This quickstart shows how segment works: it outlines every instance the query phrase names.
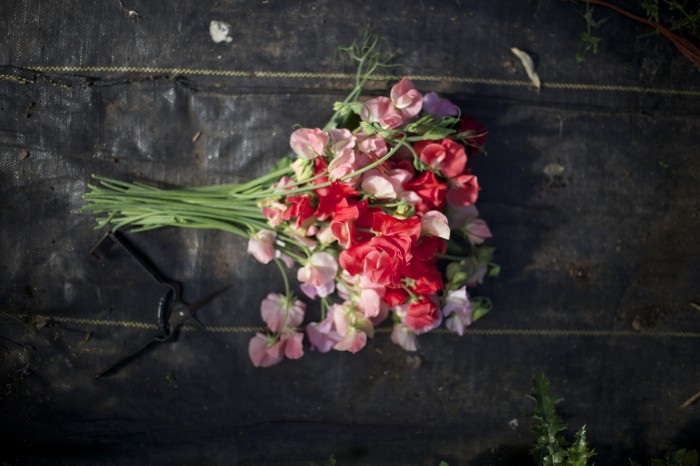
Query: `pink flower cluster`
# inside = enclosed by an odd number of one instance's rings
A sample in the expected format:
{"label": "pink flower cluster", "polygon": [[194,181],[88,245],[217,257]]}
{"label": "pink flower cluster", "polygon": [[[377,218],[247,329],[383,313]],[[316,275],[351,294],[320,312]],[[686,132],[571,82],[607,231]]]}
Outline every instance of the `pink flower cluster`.
{"label": "pink flower cluster", "polygon": [[[298,129],[291,134],[290,145],[297,158],[290,166],[295,176],[281,178],[271,196],[258,204],[270,226],[251,235],[248,250],[262,264],[277,259],[292,261],[285,251],[296,250],[295,260],[301,265],[296,274],[302,292],[309,298],[321,300],[322,320],[308,323],[304,330],[312,349],[322,352],[333,350],[356,352],[364,347],[377,325],[392,317],[391,341],[412,352],[418,347],[416,337],[445,323],[448,329],[461,336],[472,320],[472,303],[466,289],[484,278],[445,281],[437,262],[446,256],[448,243],[457,231],[468,248],[476,248],[492,234],[474,206],[480,191],[478,180],[467,167],[470,156],[478,153],[485,141],[486,130],[468,117],[460,117],[459,107],[433,93],[423,95],[405,78],[391,88],[390,97],[375,97],[364,102],[359,113],[362,124],[356,128]],[[255,366],[265,367],[302,356],[303,326],[306,305],[290,295],[269,294],[262,302],[261,315],[270,332],[255,334],[248,351]],[[463,266],[475,269],[473,256]]]}

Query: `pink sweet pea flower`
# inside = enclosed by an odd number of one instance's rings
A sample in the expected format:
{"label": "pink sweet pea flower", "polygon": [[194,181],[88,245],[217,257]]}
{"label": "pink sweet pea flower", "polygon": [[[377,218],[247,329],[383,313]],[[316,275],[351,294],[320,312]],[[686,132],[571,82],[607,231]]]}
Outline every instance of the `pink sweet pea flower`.
{"label": "pink sweet pea flower", "polygon": [[350,304],[345,304],[336,308],[333,314],[334,322],[337,332],[342,338],[333,348],[340,351],[348,351],[355,353],[363,348],[367,341],[367,336],[373,336],[374,329],[370,321],[360,313],[356,312],[352,309]]}
{"label": "pink sweet pea flower", "polygon": [[326,297],[335,290],[335,279],[338,269],[338,264],[335,258],[326,252],[318,252],[313,254],[305,266],[299,269],[297,275],[297,279],[302,282],[301,289],[307,296],[313,299],[317,296]]}
{"label": "pink sweet pea flower", "polygon": [[391,336],[391,341],[407,351],[417,351],[417,335],[410,330],[403,322],[398,322],[393,325]]}
{"label": "pink sweet pea flower", "polygon": [[402,169],[394,169],[390,170],[386,173],[378,169],[373,169],[366,172],[363,176],[361,185],[362,190],[378,199],[397,199],[403,192],[403,184],[411,179],[411,173]]}
{"label": "pink sweet pea flower", "polygon": [[354,150],[350,148],[345,148],[337,154],[335,158],[329,163],[328,168],[332,180],[336,180],[353,173],[357,169]]}
{"label": "pink sweet pea flower", "polygon": [[447,217],[441,212],[436,210],[432,210],[425,213],[421,219],[421,223],[422,233],[427,234],[449,240],[450,236],[450,230]]}
{"label": "pink sweet pea flower", "polygon": [[334,153],[338,154],[346,149],[354,149],[356,141],[356,136],[354,135],[347,129],[332,128],[329,131],[330,138],[332,142],[332,146]]}
{"label": "pink sweet pea flower", "polygon": [[341,305],[335,304],[330,307],[330,308],[324,320],[318,323],[314,322],[307,325],[307,336],[311,344],[311,348],[323,353],[329,352],[342,338],[335,329],[334,320],[333,318],[335,309]]}
{"label": "pink sweet pea flower", "polygon": [[405,121],[409,120],[419,114],[421,110],[423,98],[419,91],[416,90],[412,82],[406,78],[404,78],[393,86],[390,93],[392,103],[401,113]]}
{"label": "pink sweet pea flower", "polygon": [[459,115],[459,108],[448,100],[440,98],[436,92],[430,92],[423,97],[423,111],[437,119],[440,119],[446,116],[455,116]]}
{"label": "pink sweet pea flower", "polygon": [[467,235],[469,242],[474,245],[483,243],[485,239],[491,238],[492,234],[486,222],[482,219],[474,219],[467,223],[464,229]]}
{"label": "pink sweet pea flower", "polygon": [[255,367],[270,367],[282,361],[283,357],[283,341],[277,341],[274,337],[265,335],[261,333],[256,333],[255,337],[250,340],[248,350],[249,356],[252,362]]}
{"label": "pink sweet pea flower", "polygon": [[274,199],[266,199],[258,202],[258,206],[263,214],[267,219],[270,226],[274,228],[278,226],[282,223],[283,219],[283,214],[287,207],[286,205]]}
{"label": "pink sweet pea flower", "polygon": [[250,238],[248,245],[247,252],[254,256],[261,263],[266,264],[275,258],[275,251],[274,244],[276,237],[276,232],[269,230],[261,230],[254,235],[254,236]]}
{"label": "pink sweet pea flower", "polygon": [[290,359],[298,359],[302,357],[304,353],[302,344],[303,338],[303,333],[297,332],[292,332],[281,335],[281,340],[284,346],[284,356]]}
{"label": "pink sweet pea flower", "polygon": [[386,97],[376,97],[366,101],[361,111],[361,120],[373,123],[377,123],[384,129],[394,129],[399,127],[404,123],[404,119],[401,113],[395,107],[390,99]]}
{"label": "pink sweet pea flower", "polygon": [[290,146],[295,153],[300,159],[311,160],[323,154],[325,146],[329,141],[329,135],[318,128],[312,129],[306,128],[302,128],[293,132],[290,137]]}
{"label": "pink sweet pea flower", "polygon": [[270,330],[274,332],[281,332],[289,328],[294,328],[299,326],[303,320],[306,308],[306,304],[300,301],[278,293],[270,293],[261,303],[261,315]]}
{"label": "pink sweet pea flower", "polygon": [[462,174],[451,179],[449,188],[447,192],[446,198],[449,205],[457,207],[470,205],[476,202],[480,188],[476,176],[469,174]]}

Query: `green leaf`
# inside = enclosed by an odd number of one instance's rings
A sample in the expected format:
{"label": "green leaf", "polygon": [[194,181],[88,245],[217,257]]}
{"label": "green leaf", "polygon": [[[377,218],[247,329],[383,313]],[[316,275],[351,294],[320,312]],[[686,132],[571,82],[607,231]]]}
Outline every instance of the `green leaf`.
{"label": "green leaf", "polygon": [[586,436],[586,426],[584,425],[576,434],[575,440],[571,447],[567,448],[568,460],[568,465],[573,466],[587,466],[590,458],[596,454],[593,450],[588,448]]}
{"label": "green leaf", "polygon": [[441,461],[438,466],[449,466],[447,462],[443,461]]}
{"label": "green leaf", "polygon": [[483,297],[476,297],[471,299],[472,309],[472,313],[471,318],[473,324],[492,310],[492,304],[489,298]]}
{"label": "green leaf", "polygon": [[555,406],[562,401],[549,393],[549,382],[541,371],[534,377],[531,395],[531,399],[536,403],[531,417],[538,422],[532,427],[537,441],[531,452],[538,465],[545,466],[552,466],[563,465],[566,454],[562,447],[563,439],[557,434],[566,429],[556,412]]}

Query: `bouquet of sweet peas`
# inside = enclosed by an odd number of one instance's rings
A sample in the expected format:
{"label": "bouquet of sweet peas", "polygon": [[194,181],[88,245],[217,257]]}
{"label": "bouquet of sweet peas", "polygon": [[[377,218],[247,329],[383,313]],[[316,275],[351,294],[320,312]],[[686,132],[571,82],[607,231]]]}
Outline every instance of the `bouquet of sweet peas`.
{"label": "bouquet of sweet peas", "polygon": [[[98,224],[144,230],[166,226],[222,229],[248,238],[248,252],[261,263],[276,262],[284,278],[285,293],[271,293],[263,299],[260,310],[268,331],[256,334],[249,343],[249,355],[254,365],[265,367],[304,355],[304,331],[312,349],[322,352],[333,350],[356,352],[363,348],[379,323],[391,320],[391,340],[410,352],[417,349],[417,336],[444,325],[461,336],[467,326],[490,310],[489,299],[471,297],[466,289],[498,274],[498,266],[491,261],[493,249],[481,245],[492,234],[475,207],[480,188],[477,178],[468,168],[469,158],[482,152],[487,132],[451,102],[433,93],[422,95],[406,77],[391,87],[390,95],[361,99],[362,86],[378,66],[371,48],[356,48],[359,59],[356,87],[343,102],[335,103],[333,119],[324,128],[297,128],[289,139],[294,158],[284,157],[269,174],[247,183],[168,190],[103,178],[86,193],[87,209],[100,216]],[[306,304],[294,295],[287,277],[294,266],[302,294],[320,303],[320,319],[306,323]]]}

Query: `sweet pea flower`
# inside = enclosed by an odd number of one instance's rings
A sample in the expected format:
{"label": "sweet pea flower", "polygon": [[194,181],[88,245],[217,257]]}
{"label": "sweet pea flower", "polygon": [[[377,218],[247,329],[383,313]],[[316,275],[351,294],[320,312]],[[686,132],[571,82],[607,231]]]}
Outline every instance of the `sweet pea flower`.
{"label": "sweet pea flower", "polygon": [[337,154],[335,158],[328,164],[328,170],[331,176],[331,179],[336,180],[351,174],[357,169],[354,150],[350,148],[345,148]]}
{"label": "sweet pea flower", "polygon": [[297,279],[302,282],[301,289],[307,296],[313,299],[318,295],[323,298],[327,296],[335,290],[335,279],[338,269],[338,264],[335,258],[331,255],[325,252],[318,252],[313,254],[305,266],[298,270]]}
{"label": "sweet pea flower", "polygon": [[276,237],[276,232],[269,230],[261,230],[249,239],[247,252],[254,256],[256,260],[264,264],[268,263],[275,258],[275,251],[274,244]]}
{"label": "sweet pea flower", "polygon": [[409,120],[419,114],[421,110],[423,98],[419,91],[416,90],[412,82],[406,78],[404,78],[393,86],[390,93],[391,101],[396,109],[401,113],[405,121]]}
{"label": "sweet pea flower", "polygon": [[333,348],[340,351],[348,351],[355,353],[363,348],[367,341],[367,336],[373,336],[374,329],[370,321],[361,314],[354,311],[351,304],[347,303],[337,308],[333,314],[335,327],[341,339]]}
{"label": "sweet pea flower", "polygon": [[403,322],[398,322],[393,325],[391,336],[391,341],[407,351],[417,351],[417,335],[410,330]]}
{"label": "sweet pea flower", "polygon": [[425,213],[421,219],[421,227],[423,233],[449,240],[450,236],[450,230],[447,217],[441,212],[436,210],[432,210]]}
{"label": "sweet pea flower", "polygon": [[394,129],[402,126],[404,122],[404,118],[399,110],[393,105],[392,100],[386,97],[376,97],[366,101],[361,111],[361,120],[373,123],[377,123],[384,129]]}
{"label": "sweet pea flower", "polygon": [[325,319],[319,323],[313,322],[308,324],[306,329],[308,338],[312,349],[315,349],[322,353],[329,352],[342,338],[335,329],[334,320],[334,315],[335,309],[342,306],[334,303],[329,309]]}
{"label": "sweet pea flower", "polygon": [[419,141],[414,146],[415,151],[419,154],[420,160],[434,170],[439,170],[446,178],[453,178],[463,174],[467,161],[467,157],[465,149],[462,145],[449,138],[445,138],[439,141]]}
{"label": "sweet pea flower", "polygon": [[261,303],[261,315],[270,330],[274,332],[281,332],[289,328],[294,328],[299,326],[303,320],[306,308],[306,304],[299,300],[277,293],[270,293]]}
{"label": "sweet pea flower", "polygon": [[270,226],[274,228],[278,226],[282,223],[284,211],[287,209],[286,205],[274,199],[266,199],[258,202],[258,206],[263,214],[267,219]]}
{"label": "sweet pea flower", "polygon": [[468,241],[473,245],[482,244],[484,240],[492,237],[492,234],[486,222],[482,219],[476,219],[472,220],[465,225],[464,230],[467,235]]}
{"label": "sweet pea flower", "polygon": [[455,116],[459,115],[459,108],[448,100],[440,98],[437,93],[431,92],[423,96],[423,111],[437,119],[440,119],[446,116]]}
{"label": "sweet pea flower", "polygon": [[373,169],[368,171],[363,175],[361,184],[362,190],[378,199],[395,199],[399,197],[403,191],[403,184],[411,179],[411,173],[402,169],[392,169],[387,172],[384,172],[378,169]]}
{"label": "sweet pea flower", "polygon": [[463,335],[465,328],[471,324],[472,309],[468,294],[466,290],[466,286],[463,286],[457,290],[453,290],[449,292],[445,300],[445,304],[441,310],[442,314],[446,319],[445,324],[449,330],[461,336]]}
{"label": "sweet pea flower", "polygon": [[439,326],[442,321],[442,314],[438,311],[437,306],[430,297],[424,296],[411,303],[407,306],[406,313],[405,323],[414,333],[419,334],[425,333]]}
{"label": "sweet pea flower", "polygon": [[351,133],[348,129],[333,128],[328,131],[331,140],[334,153],[338,154],[346,149],[354,149],[356,142],[357,137]]}
{"label": "sweet pea flower", "polygon": [[448,204],[455,207],[466,206],[472,204],[477,200],[480,187],[476,176],[469,174],[462,174],[451,179],[449,184],[450,184],[446,197]]}
{"label": "sweet pea flower", "polygon": [[300,128],[293,132],[290,137],[290,145],[292,149],[299,158],[305,160],[311,160],[323,154],[325,146],[329,141],[330,137],[327,133],[318,128],[313,129],[305,128]]}
{"label": "sweet pea flower", "polygon": [[255,337],[250,340],[248,350],[249,356],[252,362],[255,367],[269,367],[279,363],[283,360],[283,342],[272,337],[261,333],[256,333]]}
{"label": "sweet pea flower", "polygon": [[304,353],[302,344],[303,340],[303,333],[297,332],[292,332],[281,335],[281,340],[284,346],[284,356],[290,359],[298,359],[302,357]]}

